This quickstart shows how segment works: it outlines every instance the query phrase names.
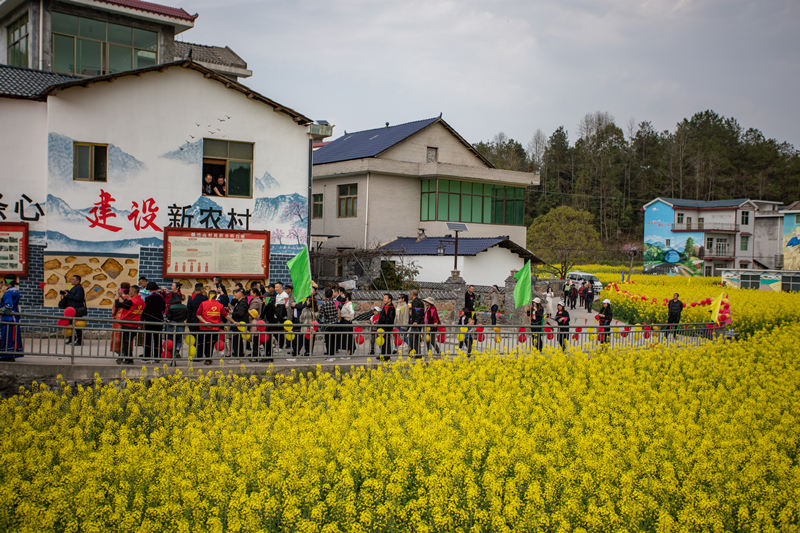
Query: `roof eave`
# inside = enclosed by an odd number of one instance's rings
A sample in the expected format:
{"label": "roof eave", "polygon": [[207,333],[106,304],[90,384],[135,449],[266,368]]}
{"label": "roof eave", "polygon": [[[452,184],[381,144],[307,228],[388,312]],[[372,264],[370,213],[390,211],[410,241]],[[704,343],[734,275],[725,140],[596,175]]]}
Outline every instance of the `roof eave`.
{"label": "roof eave", "polygon": [[299,113],[268,98],[240,83],[224,76],[190,59],[183,59],[175,61],[117,73],[66,82],[49,87],[38,96],[45,97],[54,95],[65,89],[77,86],[87,86],[92,83],[108,81],[127,76],[137,76],[144,73],[155,71],[161,71],[174,67],[188,68],[199,72],[208,78],[212,78],[228,87],[236,90],[244,94],[249,98],[256,100],[271,106],[274,110],[288,115],[299,125],[305,126],[313,122],[313,120]]}

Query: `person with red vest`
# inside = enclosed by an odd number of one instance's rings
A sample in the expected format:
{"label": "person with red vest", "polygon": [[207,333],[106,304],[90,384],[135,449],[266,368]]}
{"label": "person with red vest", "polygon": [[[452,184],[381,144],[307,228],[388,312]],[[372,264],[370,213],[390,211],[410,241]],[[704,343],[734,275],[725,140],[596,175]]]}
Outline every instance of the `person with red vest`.
{"label": "person with red vest", "polygon": [[120,358],[116,360],[117,364],[133,364],[132,343],[140,324],[142,313],[145,305],[144,301],[139,294],[139,286],[132,284],[127,294],[121,290],[116,305],[122,310],[119,314],[121,333]]}
{"label": "person with red vest", "polygon": [[209,299],[201,303],[196,315],[198,320],[201,324],[197,344],[197,355],[198,359],[205,359],[204,364],[209,365],[212,363],[211,356],[215,342],[219,338],[216,333],[222,330],[221,324],[223,320],[227,318],[227,312],[222,303],[214,298],[216,292],[212,290],[209,293]]}

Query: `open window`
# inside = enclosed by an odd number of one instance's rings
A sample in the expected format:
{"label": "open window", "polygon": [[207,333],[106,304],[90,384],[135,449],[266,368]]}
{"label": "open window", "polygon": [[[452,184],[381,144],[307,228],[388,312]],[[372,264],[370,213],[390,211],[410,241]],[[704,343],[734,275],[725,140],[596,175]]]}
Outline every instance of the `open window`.
{"label": "open window", "polygon": [[253,187],[253,143],[221,140],[215,139],[203,139],[202,194],[208,196],[251,198]]}

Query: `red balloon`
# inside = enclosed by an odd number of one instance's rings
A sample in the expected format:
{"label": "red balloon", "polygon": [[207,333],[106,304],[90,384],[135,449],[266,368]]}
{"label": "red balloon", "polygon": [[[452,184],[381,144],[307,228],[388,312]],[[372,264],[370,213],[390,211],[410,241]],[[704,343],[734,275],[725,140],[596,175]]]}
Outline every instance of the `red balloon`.
{"label": "red balloon", "polygon": [[68,326],[70,322],[70,321],[64,318],[57,320],[57,325],[60,326]]}
{"label": "red balloon", "polygon": [[645,331],[643,335],[645,339],[649,338],[650,337],[650,333],[649,331]]}
{"label": "red balloon", "polygon": [[524,333],[526,332],[526,328],[524,327],[519,327],[518,329],[519,333]]}
{"label": "red balloon", "polygon": [[256,331],[262,332],[266,330],[266,326],[264,321],[262,320],[258,320],[254,322]]}
{"label": "red balloon", "polygon": [[161,358],[167,358],[171,359],[172,358],[172,354],[171,351],[167,350],[163,350],[161,354]]}
{"label": "red balloon", "polygon": [[549,326],[547,326],[543,328],[544,332],[548,333],[553,331],[551,327]]}
{"label": "red balloon", "polygon": [[171,340],[165,340],[163,344],[163,349],[170,352],[173,350],[173,341]]}
{"label": "red balloon", "polygon": [[691,307],[695,307],[697,306],[697,302],[691,302]]}
{"label": "red balloon", "polygon": [[359,333],[363,331],[363,328],[360,326],[355,326],[353,329],[353,330],[355,333]]}
{"label": "red balloon", "polygon": [[260,342],[262,343],[266,343],[269,339],[269,335],[267,334],[261,334],[260,337]]}
{"label": "red balloon", "polygon": [[225,343],[223,339],[221,339],[217,341],[216,346],[217,351],[221,351],[220,352],[224,351],[225,347]]}
{"label": "red balloon", "polygon": [[572,337],[574,340],[578,340],[579,336],[576,332]]}
{"label": "red balloon", "polygon": [[443,326],[439,326],[437,329],[438,332],[442,333],[446,332],[446,328]]}
{"label": "red balloon", "polygon": [[578,333],[582,332],[582,327],[578,327],[574,330]]}
{"label": "red balloon", "polygon": [[364,343],[364,336],[359,334],[360,335],[356,335],[355,340],[356,343],[360,345]]}
{"label": "red balloon", "polygon": [[479,333],[477,336],[477,338],[478,342],[482,342],[485,340],[485,336],[483,333]]}
{"label": "red balloon", "polygon": [[524,343],[526,339],[526,337],[524,334],[520,334],[518,337],[518,342],[520,343]]}
{"label": "red balloon", "polygon": [[76,310],[72,307],[68,307],[64,309],[64,316],[69,318],[74,317],[75,317],[76,313]]}
{"label": "red balloon", "polygon": [[437,341],[440,343],[444,343],[445,341],[445,334],[442,333],[437,335]]}
{"label": "red balloon", "polygon": [[546,339],[552,339],[554,338],[554,334],[552,333],[548,333],[546,337],[548,338]]}
{"label": "red balloon", "polygon": [[482,324],[478,324],[476,328],[475,329],[477,333],[481,333],[484,331],[484,327]]}

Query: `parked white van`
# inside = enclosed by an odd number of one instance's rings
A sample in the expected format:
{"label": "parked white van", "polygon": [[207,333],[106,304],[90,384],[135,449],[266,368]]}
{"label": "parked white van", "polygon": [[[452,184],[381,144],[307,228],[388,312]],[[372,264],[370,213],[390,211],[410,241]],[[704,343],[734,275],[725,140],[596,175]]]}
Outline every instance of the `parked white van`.
{"label": "parked white van", "polygon": [[592,283],[594,289],[595,297],[602,291],[603,285],[595,275],[589,273],[577,271],[572,271],[567,274],[566,279],[567,281],[571,281],[574,283],[582,283],[588,281]]}

